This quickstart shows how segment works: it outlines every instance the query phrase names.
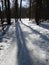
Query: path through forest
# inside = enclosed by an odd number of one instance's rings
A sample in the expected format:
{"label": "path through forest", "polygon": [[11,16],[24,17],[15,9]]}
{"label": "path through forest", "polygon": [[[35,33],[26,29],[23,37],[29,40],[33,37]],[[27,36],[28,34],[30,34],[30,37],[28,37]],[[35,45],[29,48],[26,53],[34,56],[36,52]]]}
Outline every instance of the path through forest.
{"label": "path through forest", "polygon": [[49,23],[42,23],[40,24],[42,25],[38,26],[33,22],[32,22],[27,19],[22,19],[22,21],[17,20],[19,21],[17,21],[13,19],[12,20],[12,25],[11,26],[7,26],[7,29],[5,29],[6,31],[4,32],[7,32],[3,34],[5,35],[1,35],[0,38],[0,65],[49,65]]}

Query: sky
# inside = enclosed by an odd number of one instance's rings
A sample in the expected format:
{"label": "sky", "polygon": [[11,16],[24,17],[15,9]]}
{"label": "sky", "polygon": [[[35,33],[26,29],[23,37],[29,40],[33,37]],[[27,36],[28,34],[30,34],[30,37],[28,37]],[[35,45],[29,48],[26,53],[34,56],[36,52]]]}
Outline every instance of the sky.
{"label": "sky", "polygon": [[[28,0],[22,0],[22,6],[24,7],[28,7],[29,6],[28,3],[29,3]],[[20,2],[20,1],[21,0],[17,1]]]}
{"label": "sky", "polygon": [[[28,3],[29,0],[22,0],[22,7],[28,7],[29,5],[28,6],[29,1]],[[18,0],[18,3],[20,7],[20,0]],[[11,7],[12,5],[12,1],[10,0],[11,2]]]}
{"label": "sky", "polygon": [[1,3],[0,1],[0,5],[1,7]]}
{"label": "sky", "polygon": [[[22,0],[22,7],[23,7],[27,8],[29,5],[29,0]],[[13,0],[10,0],[11,6],[11,8],[13,4]],[[20,0],[18,0],[18,3],[20,7]],[[1,2],[0,5],[1,7]]]}

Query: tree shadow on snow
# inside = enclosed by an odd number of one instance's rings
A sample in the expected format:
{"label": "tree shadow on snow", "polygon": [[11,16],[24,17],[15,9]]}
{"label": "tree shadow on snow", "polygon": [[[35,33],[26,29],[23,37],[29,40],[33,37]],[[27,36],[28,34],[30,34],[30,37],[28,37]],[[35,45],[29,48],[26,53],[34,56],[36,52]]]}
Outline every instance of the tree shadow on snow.
{"label": "tree shadow on snow", "polygon": [[17,57],[18,61],[18,65],[34,65],[32,59],[31,60],[31,55],[30,55],[26,45],[26,42],[24,41],[26,41],[24,37],[23,33],[20,26],[19,22],[16,22],[16,35],[17,39],[18,51]]}
{"label": "tree shadow on snow", "polygon": [[46,24],[41,23],[40,26],[41,27],[42,27],[49,30],[49,24],[44,23]]}
{"label": "tree shadow on snow", "polygon": [[10,26],[8,25],[4,27],[4,30],[1,30],[0,34],[1,32],[0,37],[0,41],[1,43],[4,36],[8,30]]}
{"label": "tree shadow on snow", "polygon": [[40,39],[41,37],[42,39],[47,41],[48,42],[49,42],[49,38],[45,35],[44,35],[38,31],[25,24],[21,21],[21,23],[30,29],[33,33],[38,34],[40,35]]}

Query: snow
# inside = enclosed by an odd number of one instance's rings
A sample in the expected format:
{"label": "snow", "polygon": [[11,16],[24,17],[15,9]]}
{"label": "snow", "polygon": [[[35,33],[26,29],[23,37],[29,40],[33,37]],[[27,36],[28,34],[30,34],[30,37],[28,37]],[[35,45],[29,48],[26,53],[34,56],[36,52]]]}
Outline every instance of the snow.
{"label": "snow", "polygon": [[20,22],[18,19],[18,23],[16,20],[13,19],[11,20],[12,24],[11,26],[7,26],[7,30],[5,32],[7,33],[3,35],[2,36],[0,31],[0,65],[49,65],[49,23],[47,22],[41,22],[41,24],[39,26],[35,24],[37,23],[34,22],[34,20],[30,20],[29,22],[29,19],[22,19]]}

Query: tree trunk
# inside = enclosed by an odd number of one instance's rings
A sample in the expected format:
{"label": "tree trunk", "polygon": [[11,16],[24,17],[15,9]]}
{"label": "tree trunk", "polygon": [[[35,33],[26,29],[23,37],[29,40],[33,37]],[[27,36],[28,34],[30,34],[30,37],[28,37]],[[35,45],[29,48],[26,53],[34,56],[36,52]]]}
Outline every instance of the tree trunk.
{"label": "tree trunk", "polygon": [[15,19],[16,17],[18,21],[18,0],[15,0]]}
{"label": "tree trunk", "polygon": [[10,8],[10,1],[9,0],[5,0],[5,11],[7,20],[7,24],[11,25],[9,24],[11,24],[11,20],[10,17],[11,19],[10,13],[11,15]]}
{"label": "tree trunk", "polygon": [[22,0],[20,0],[20,22],[21,20],[21,10],[22,4]]}
{"label": "tree trunk", "polygon": [[31,0],[30,1],[29,12],[29,21],[31,17]]}
{"label": "tree trunk", "polygon": [[42,0],[36,0],[36,11],[35,15],[36,13],[35,18],[37,25],[39,25],[39,21],[41,14],[40,16],[41,10]]}
{"label": "tree trunk", "polygon": [[1,15],[1,22],[3,28],[3,14],[4,16],[3,11],[3,0],[1,0],[2,6],[2,12],[0,7]]}
{"label": "tree trunk", "polygon": [[11,24],[11,17],[10,6],[10,1],[8,0],[8,4],[7,13],[7,23],[10,24]]}

